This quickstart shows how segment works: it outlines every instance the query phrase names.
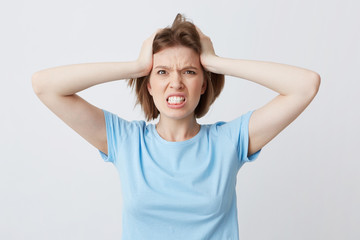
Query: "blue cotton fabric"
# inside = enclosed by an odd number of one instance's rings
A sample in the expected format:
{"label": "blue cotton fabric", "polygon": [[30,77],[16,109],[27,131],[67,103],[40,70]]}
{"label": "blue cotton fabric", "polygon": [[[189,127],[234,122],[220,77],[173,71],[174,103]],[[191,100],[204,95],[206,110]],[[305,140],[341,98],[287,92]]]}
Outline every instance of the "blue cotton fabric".
{"label": "blue cotton fabric", "polygon": [[189,140],[178,142],[169,142],[160,137],[155,128],[155,124],[147,124],[143,121],[127,121],[103,109],[105,115],[108,147],[108,156],[100,151],[101,156],[105,161],[113,163],[120,176],[123,200],[122,233],[122,240],[239,240],[236,199],[236,178],[238,171],[243,164],[257,158],[260,151],[248,157],[248,124],[252,112],[249,112],[230,122],[218,122],[214,124],[202,125],[198,134]]}

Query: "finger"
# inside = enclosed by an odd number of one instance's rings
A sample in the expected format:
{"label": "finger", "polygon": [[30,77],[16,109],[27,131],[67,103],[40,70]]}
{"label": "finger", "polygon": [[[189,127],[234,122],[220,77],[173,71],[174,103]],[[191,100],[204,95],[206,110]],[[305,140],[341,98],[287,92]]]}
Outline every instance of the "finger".
{"label": "finger", "polygon": [[156,35],[162,31],[163,29],[162,28],[158,28],[152,35],[152,37],[151,35],[152,39],[154,39]]}
{"label": "finger", "polygon": [[146,39],[145,40],[146,43],[152,43],[155,38],[156,35],[160,32],[161,32],[162,29],[158,28],[160,29],[158,29],[155,31]]}
{"label": "finger", "polygon": [[198,30],[198,32],[200,36],[200,37],[207,36],[199,29],[201,28],[199,28],[196,26],[195,25],[197,32]]}

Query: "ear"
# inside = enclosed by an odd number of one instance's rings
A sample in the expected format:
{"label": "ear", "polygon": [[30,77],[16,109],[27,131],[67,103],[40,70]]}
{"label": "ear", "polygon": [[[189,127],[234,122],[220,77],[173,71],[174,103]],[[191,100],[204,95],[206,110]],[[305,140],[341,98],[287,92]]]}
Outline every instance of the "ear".
{"label": "ear", "polygon": [[152,89],[150,83],[150,81],[148,81],[147,84],[147,88],[150,95],[152,96]]}
{"label": "ear", "polygon": [[207,79],[205,76],[201,90],[201,94],[204,94],[206,90],[207,86]]}

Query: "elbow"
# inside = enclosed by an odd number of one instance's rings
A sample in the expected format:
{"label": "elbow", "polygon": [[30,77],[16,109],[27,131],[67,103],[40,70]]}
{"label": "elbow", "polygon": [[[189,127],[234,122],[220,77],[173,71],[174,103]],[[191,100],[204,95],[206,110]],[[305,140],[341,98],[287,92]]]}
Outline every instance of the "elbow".
{"label": "elbow", "polygon": [[311,91],[310,91],[312,94],[314,98],[315,96],[319,90],[321,82],[321,78],[319,74],[315,72],[312,72],[312,75],[310,79],[311,79],[311,89],[310,87]]}
{"label": "elbow", "polygon": [[306,97],[312,99],[315,97],[319,90],[321,81],[321,78],[319,74],[311,71],[309,75],[306,77],[306,81],[303,82],[307,84],[304,84],[303,93]]}
{"label": "elbow", "polygon": [[43,80],[42,82],[41,72],[37,72],[32,75],[31,80],[33,91],[34,91],[36,95],[40,95],[42,92],[42,87],[43,83],[42,85]]}

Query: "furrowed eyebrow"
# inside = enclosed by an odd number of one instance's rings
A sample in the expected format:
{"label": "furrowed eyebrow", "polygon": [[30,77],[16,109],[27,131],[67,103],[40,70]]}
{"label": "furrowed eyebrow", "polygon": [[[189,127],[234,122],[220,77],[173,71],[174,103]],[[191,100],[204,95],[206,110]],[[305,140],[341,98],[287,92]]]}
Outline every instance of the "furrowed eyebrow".
{"label": "furrowed eyebrow", "polygon": [[153,69],[167,69],[167,70],[171,68],[166,66],[160,65],[158,66],[157,66]]}
{"label": "furrowed eyebrow", "polygon": [[[160,65],[158,66],[157,66],[153,69],[168,69],[166,70],[170,69],[171,69],[171,68],[167,66]],[[180,70],[190,69],[197,70],[198,70],[198,68],[193,66],[185,66],[185,67]]]}
{"label": "furrowed eyebrow", "polygon": [[189,69],[198,70],[198,68],[193,66],[187,66],[185,67],[181,70]]}

